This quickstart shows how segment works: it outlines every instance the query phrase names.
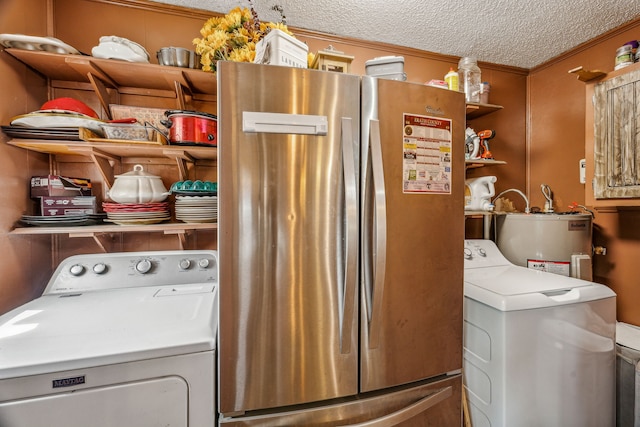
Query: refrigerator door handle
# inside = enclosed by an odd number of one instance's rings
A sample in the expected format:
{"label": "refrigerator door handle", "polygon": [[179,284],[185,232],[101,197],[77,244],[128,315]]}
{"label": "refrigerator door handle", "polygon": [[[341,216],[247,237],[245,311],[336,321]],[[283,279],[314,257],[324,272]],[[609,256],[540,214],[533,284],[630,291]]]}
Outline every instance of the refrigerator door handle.
{"label": "refrigerator door handle", "polygon": [[351,118],[343,117],[341,121],[341,140],[343,156],[343,162],[345,209],[345,230],[346,234],[343,297],[341,315],[341,354],[348,354],[351,350],[351,339],[354,317],[356,300],[358,261],[358,206],[356,169],[353,142],[353,127]]}
{"label": "refrigerator door handle", "polygon": [[243,111],[243,131],[249,133],[275,133],[290,134],[313,135],[327,135],[328,127],[328,116],[292,114],[263,112],[253,112]]}
{"label": "refrigerator door handle", "polygon": [[373,257],[373,285],[370,311],[369,334],[369,348],[377,348],[379,344],[379,337],[382,324],[382,305],[384,293],[386,266],[386,233],[387,227],[386,218],[386,197],[379,120],[373,119],[370,122],[370,136],[371,168],[373,177],[374,207],[374,217],[373,228],[375,246],[373,254],[369,255]]}
{"label": "refrigerator door handle", "polygon": [[452,387],[449,386],[440,390],[435,393],[423,398],[412,404],[395,412],[376,419],[356,424],[345,425],[344,427],[390,427],[395,426],[421,413],[452,396]]}

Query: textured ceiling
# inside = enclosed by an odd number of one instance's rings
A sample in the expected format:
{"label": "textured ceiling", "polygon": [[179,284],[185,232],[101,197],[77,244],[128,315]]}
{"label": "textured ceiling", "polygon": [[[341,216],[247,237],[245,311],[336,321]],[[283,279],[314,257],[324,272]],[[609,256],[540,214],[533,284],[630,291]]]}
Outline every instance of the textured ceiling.
{"label": "textured ceiling", "polygon": [[[611,1],[591,0],[448,0],[444,1],[416,0],[254,0],[253,5],[261,20],[279,22],[281,16],[271,8],[275,5],[282,6],[288,26],[355,38],[389,43],[454,56],[473,56],[482,61],[525,68],[532,68],[614,28],[640,17],[640,0],[615,0]],[[250,7],[249,0],[155,0],[161,3],[165,3],[224,13],[236,7]]]}

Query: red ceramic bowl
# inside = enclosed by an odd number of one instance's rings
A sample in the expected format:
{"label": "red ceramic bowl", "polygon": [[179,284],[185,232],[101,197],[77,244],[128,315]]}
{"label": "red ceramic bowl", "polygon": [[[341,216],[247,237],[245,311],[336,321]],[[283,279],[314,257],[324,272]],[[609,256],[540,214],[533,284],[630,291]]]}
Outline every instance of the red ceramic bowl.
{"label": "red ceramic bowl", "polygon": [[64,97],[62,98],[57,98],[46,102],[41,106],[41,110],[61,110],[77,112],[95,118],[99,118],[96,112],[84,103],[78,100],[71,98]]}

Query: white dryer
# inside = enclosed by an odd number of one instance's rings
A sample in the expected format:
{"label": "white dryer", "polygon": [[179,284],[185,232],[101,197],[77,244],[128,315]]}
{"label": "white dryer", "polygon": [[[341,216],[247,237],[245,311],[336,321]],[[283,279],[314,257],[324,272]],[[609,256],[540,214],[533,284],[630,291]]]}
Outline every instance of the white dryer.
{"label": "white dryer", "polygon": [[463,375],[473,427],[543,426],[548,427],[613,427],[615,423],[615,387],[616,364],[615,341],[616,319],[616,295],[610,288],[596,283],[513,265],[500,252],[494,242],[487,240],[466,240],[464,250],[465,261],[464,282],[464,350]]}
{"label": "white dryer", "polygon": [[218,314],[217,296],[218,264],[216,251],[162,251],[81,255],[68,258],[59,265],[41,297],[0,316],[0,425],[4,427],[86,427],[213,426],[215,422],[215,350]]}

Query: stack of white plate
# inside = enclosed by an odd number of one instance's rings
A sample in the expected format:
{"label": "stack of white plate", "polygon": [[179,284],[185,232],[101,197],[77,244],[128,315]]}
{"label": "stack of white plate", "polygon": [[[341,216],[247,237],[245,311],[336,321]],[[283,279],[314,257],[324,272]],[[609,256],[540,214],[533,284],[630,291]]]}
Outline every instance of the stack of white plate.
{"label": "stack of white plate", "polygon": [[175,211],[176,219],[188,223],[213,223],[217,222],[217,213],[218,211],[217,196],[211,195],[206,196],[202,195],[175,195]]}
{"label": "stack of white plate", "polygon": [[168,202],[143,203],[137,204],[124,204],[108,202],[103,202],[103,209],[107,214],[108,219],[103,220],[121,225],[141,225],[158,223],[166,221],[171,218]]}

